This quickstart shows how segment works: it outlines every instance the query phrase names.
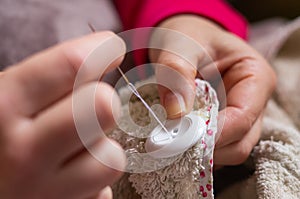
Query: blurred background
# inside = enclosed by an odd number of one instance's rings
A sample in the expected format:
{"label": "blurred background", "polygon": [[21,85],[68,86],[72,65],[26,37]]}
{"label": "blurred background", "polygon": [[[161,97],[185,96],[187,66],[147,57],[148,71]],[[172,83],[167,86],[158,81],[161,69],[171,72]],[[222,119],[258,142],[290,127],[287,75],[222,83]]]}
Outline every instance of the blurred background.
{"label": "blurred background", "polygon": [[[87,22],[91,23],[99,30],[112,30],[117,32],[121,30],[118,16],[111,0],[90,0],[86,1],[78,0],[0,0],[0,70],[19,61],[32,54],[62,41],[90,33]],[[229,0],[233,7],[240,11],[251,23],[263,20],[267,18],[280,17],[291,19],[295,18],[300,15],[300,0]]]}
{"label": "blurred background", "polygon": [[245,16],[250,22],[254,22],[273,17],[282,17],[290,19],[296,18],[296,17],[300,16],[300,1],[298,0],[229,0],[230,3]]}

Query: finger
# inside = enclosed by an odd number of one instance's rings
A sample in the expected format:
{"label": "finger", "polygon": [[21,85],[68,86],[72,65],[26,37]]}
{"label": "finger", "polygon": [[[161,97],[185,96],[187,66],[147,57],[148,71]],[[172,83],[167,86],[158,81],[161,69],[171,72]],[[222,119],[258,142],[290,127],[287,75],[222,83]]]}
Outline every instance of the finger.
{"label": "finger", "polygon": [[167,114],[169,118],[175,118],[183,115],[191,111],[192,109],[195,96],[195,84],[194,82],[196,74],[196,68],[191,65],[191,64],[180,57],[176,55],[166,51],[162,51],[159,56],[155,68],[156,79],[158,84],[158,90],[162,104],[166,109]]}
{"label": "finger", "polygon": [[[197,73],[197,66],[202,65],[202,62],[205,62],[204,50],[200,44],[190,36],[189,31],[182,33],[177,30],[178,27],[170,26],[166,25],[167,29],[161,29],[155,30],[151,36],[150,44],[152,48],[149,53],[150,58],[153,63],[158,63],[155,67],[155,72],[157,83],[162,85],[157,87],[160,95],[161,102],[166,109],[169,118],[176,118],[191,111],[193,105],[195,94],[195,85],[194,81]],[[173,28],[178,31],[172,30]]]}
{"label": "finger", "polygon": [[252,121],[256,119],[255,118],[254,115],[247,115],[248,113],[238,108],[232,107],[226,107],[225,109],[219,112],[218,119],[218,132],[220,132],[217,136],[216,148],[218,149],[238,141],[242,139],[252,127],[253,123]]}
{"label": "finger", "polygon": [[112,199],[113,197],[113,193],[111,187],[108,186],[106,187],[102,190],[100,192],[98,197],[96,198],[99,199]]}
{"label": "finger", "polygon": [[259,117],[251,129],[240,141],[236,142],[224,147],[220,148],[216,148],[214,154],[214,164],[217,165],[235,165],[243,163],[248,157],[251,152],[253,148],[257,143],[260,137],[261,133],[262,117]]}
{"label": "finger", "polygon": [[[18,113],[24,114],[26,116],[30,116],[35,114],[44,109],[70,92],[73,88],[75,79],[80,77],[80,84],[90,81],[98,79],[99,74],[103,74],[109,68],[113,68],[120,64],[122,57],[125,52],[125,44],[121,39],[111,32],[101,32],[99,33],[90,35],[58,45],[35,55],[27,59],[8,70],[0,81],[0,88],[4,91],[7,96],[10,96],[11,103]],[[80,69],[82,75],[75,77]],[[83,64],[84,59],[88,57]]]}
{"label": "finger", "polygon": [[109,85],[102,83],[91,83],[81,88],[75,92],[73,96],[69,96],[65,99],[54,105],[49,109],[43,112],[33,121],[31,134],[26,136],[30,137],[32,145],[32,151],[35,151],[40,157],[45,159],[44,163],[56,166],[65,163],[66,160],[83,149],[85,145],[89,145],[93,143],[104,136],[104,132],[106,132],[114,126],[116,120],[120,114],[121,105],[116,93]]}
{"label": "finger", "polygon": [[[224,74],[223,79],[227,95],[226,97],[227,101],[227,107],[219,113],[219,124],[225,124],[222,128],[222,132],[218,141],[216,147],[220,148],[241,139],[250,129],[255,121],[261,113],[275,86],[275,75],[273,78],[274,73],[269,66],[264,60],[256,59],[245,59],[235,64]],[[267,73],[271,78],[265,78]]]}
{"label": "finger", "polygon": [[92,147],[93,154],[92,155],[88,152],[84,152],[78,157],[73,160],[68,164],[61,170],[57,179],[58,185],[64,185],[60,189],[63,195],[70,196],[67,198],[86,198],[106,187],[113,184],[121,175],[121,173],[118,169],[122,170],[125,168],[126,160],[124,153],[120,146],[115,142],[111,140],[104,138]]}
{"label": "finger", "polygon": [[112,190],[110,186],[108,186],[106,187],[99,192],[100,193],[95,196],[91,197],[87,198],[89,199],[112,199],[113,197],[113,195]]}

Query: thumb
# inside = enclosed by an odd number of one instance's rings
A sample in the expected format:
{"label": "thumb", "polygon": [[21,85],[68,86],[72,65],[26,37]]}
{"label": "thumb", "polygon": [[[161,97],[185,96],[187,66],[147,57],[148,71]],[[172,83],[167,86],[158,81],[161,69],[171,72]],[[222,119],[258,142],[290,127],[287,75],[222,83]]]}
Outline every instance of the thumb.
{"label": "thumb", "polygon": [[166,51],[160,51],[155,62],[155,73],[158,85],[158,90],[161,100],[161,104],[165,107],[167,114],[170,119],[176,118],[184,115],[188,113],[192,110],[193,105],[195,96],[195,84],[194,82],[196,74],[196,69],[191,63],[177,55]]}

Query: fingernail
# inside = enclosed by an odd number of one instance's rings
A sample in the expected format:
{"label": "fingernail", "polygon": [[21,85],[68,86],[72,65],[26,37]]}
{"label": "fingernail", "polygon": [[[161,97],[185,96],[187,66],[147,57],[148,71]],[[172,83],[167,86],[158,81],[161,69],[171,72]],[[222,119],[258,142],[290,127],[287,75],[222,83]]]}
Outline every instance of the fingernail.
{"label": "fingernail", "polygon": [[165,96],[164,103],[168,117],[171,118],[177,117],[181,115],[186,112],[186,106],[184,100],[184,99],[181,94],[177,93],[174,93],[170,92]]}

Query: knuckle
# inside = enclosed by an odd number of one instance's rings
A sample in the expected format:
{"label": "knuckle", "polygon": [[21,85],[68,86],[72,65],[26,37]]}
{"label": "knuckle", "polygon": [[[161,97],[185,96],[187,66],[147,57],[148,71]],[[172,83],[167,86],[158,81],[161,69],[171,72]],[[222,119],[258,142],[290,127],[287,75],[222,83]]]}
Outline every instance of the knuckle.
{"label": "knuckle", "polygon": [[170,67],[171,69],[176,71],[184,75],[185,76],[189,77],[193,77],[193,79],[196,75],[196,67],[192,65],[189,61],[176,56],[172,56],[172,59],[164,59],[160,62],[166,66]]}
{"label": "knuckle", "polygon": [[240,164],[246,161],[249,156],[251,152],[252,148],[250,145],[245,142],[241,142],[237,145],[236,152],[236,159],[235,164]]}
{"label": "knuckle", "polygon": [[250,130],[257,118],[259,114],[255,112],[254,113],[252,109],[248,109],[246,110],[245,111],[244,119],[246,122],[246,129],[245,129],[247,133]]}
{"label": "knuckle", "polygon": [[32,125],[31,121],[26,120],[24,121],[19,121],[19,122],[15,124],[15,126],[9,129],[9,135],[8,135],[6,140],[5,141],[5,151],[9,158],[13,162],[16,167],[26,168],[27,171],[30,171],[39,167],[40,153],[39,149],[36,146],[40,144],[36,141],[36,137],[37,133],[32,127]]}
{"label": "knuckle", "polygon": [[256,120],[259,115],[258,113],[252,111],[254,110],[248,107],[244,107],[246,108],[240,110],[236,117],[236,118],[238,121],[242,121],[242,128],[243,136],[247,134],[254,124]]}
{"label": "knuckle", "polygon": [[258,81],[263,82],[265,82],[267,87],[272,92],[275,88],[277,82],[277,78],[276,74],[274,70],[270,65],[264,58],[260,57],[259,59],[259,56],[256,60],[255,58],[251,60],[249,60],[253,63],[248,65],[251,66],[250,68],[250,72],[252,72],[253,76],[260,76],[260,80],[259,78]]}
{"label": "knuckle", "polygon": [[256,77],[258,73],[259,74],[260,74],[262,70],[261,69],[261,63],[254,57],[243,57],[239,63],[239,64],[236,65],[239,73],[244,77],[251,77],[249,76]]}
{"label": "knuckle", "polygon": [[261,57],[262,58],[258,60],[261,61],[258,63],[261,63],[256,65],[258,65],[257,70],[257,74],[261,74],[261,78],[260,81],[265,83],[266,88],[270,89],[268,91],[272,92],[275,89],[277,81],[277,77],[275,72],[273,68],[271,67],[270,63],[263,58]]}
{"label": "knuckle", "polygon": [[247,135],[246,134],[251,128],[256,118],[255,114],[250,111],[252,110],[235,109],[236,110],[232,111],[230,116],[232,120],[239,121],[237,122],[241,125],[239,129],[240,129],[239,132],[241,136]]}
{"label": "knuckle", "polygon": [[66,71],[69,76],[65,77],[73,80],[77,73],[84,60],[84,57],[82,57],[76,48],[72,48],[71,43],[67,43],[67,44],[61,46],[60,51],[62,56],[66,63],[58,67],[65,67],[65,70],[62,71]]}

